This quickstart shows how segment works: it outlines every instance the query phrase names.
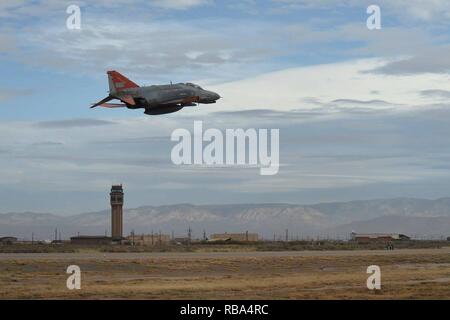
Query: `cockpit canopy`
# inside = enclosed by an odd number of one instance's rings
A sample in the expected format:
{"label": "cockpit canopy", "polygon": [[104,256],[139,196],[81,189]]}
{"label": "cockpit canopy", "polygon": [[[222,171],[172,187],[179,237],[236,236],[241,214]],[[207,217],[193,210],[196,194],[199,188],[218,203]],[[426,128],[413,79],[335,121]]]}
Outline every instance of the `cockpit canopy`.
{"label": "cockpit canopy", "polygon": [[197,89],[203,90],[203,88],[198,85],[191,83],[186,83],[187,86],[189,86],[193,87]]}

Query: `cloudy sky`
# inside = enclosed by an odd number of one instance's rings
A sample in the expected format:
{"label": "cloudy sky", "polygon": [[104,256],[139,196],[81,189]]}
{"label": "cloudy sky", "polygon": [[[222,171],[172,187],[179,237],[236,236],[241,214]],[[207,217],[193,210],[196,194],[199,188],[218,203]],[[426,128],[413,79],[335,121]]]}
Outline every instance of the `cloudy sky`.
{"label": "cloudy sky", "polygon": [[[180,203],[252,203],[273,202],[308,203],[391,197],[411,197],[434,198],[450,196],[450,1],[444,0],[271,0],[264,1],[242,0],[154,0],[118,1],[3,0],[0,5],[0,122],[0,212],[35,211],[65,214],[103,209],[108,206],[107,191],[112,182],[126,185],[126,207]],[[276,176],[261,176],[256,168],[212,168],[172,165],[170,153],[175,143],[170,141],[170,133],[177,128],[193,129],[193,120],[203,120],[204,128],[280,128],[280,170]],[[116,69],[142,85],[176,82],[194,82],[219,93],[223,98],[215,105],[206,105],[163,116],[146,116],[139,110],[89,109],[89,105],[107,95],[107,81],[105,71]],[[368,30],[366,9],[371,3],[381,6],[382,30]],[[67,7],[73,3],[81,7],[81,30],[66,29]]]}

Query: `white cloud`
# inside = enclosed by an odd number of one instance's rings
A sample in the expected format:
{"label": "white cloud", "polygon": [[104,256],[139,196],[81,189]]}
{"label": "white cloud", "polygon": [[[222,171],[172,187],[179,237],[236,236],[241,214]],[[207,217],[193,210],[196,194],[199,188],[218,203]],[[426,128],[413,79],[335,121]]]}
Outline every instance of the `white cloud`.
{"label": "white cloud", "polygon": [[404,18],[412,18],[428,22],[432,21],[437,22],[444,22],[439,20],[443,19],[447,20],[450,19],[450,2],[446,0],[430,0],[426,1],[418,0],[395,0],[397,1],[382,0],[380,3],[381,6],[384,6],[393,11],[397,14]]}
{"label": "white cloud", "polygon": [[172,9],[186,9],[204,5],[209,4],[212,2],[209,0],[153,0],[152,3],[160,7]]}
{"label": "white cloud", "polygon": [[[82,1],[82,31],[73,33],[64,28],[62,17],[66,15],[63,4],[56,0],[45,2],[38,1],[26,5],[19,1],[9,1],[8,12],[24,19],[31,15],[41,15],[47,19],[33,20],[23,28],[18,25],[16,32],[1,30],[9,36],[0,36],[0,50],[9,50],[8,59],[15,59],[23,63],[68,72],[99,74],[110,68],[118,69],[148,83],[163,81],[194,81],[205,78],[215,83],[228,80],[242,78],[280,68],[275,59],[295,60],[295,56],[320,56],[325,51],[336,60],[351,57],[384,56],[407,54],[422,54],[400,70],[414,64],[417,70],[435,71],[442,65],[448,65],[447,57],[438,57],[441,64],[430,62],[429,57],[436,57],[436,52],[447,48],[439,45],[448,40],[446,36],[433,35],[430,30],[418,27],[384,27],[381,32],[369,32],[363,23],[349,22],[331,28],[315,27],[311,22],[286,24],[278,20],[264,20],[260,19],[236,20],[234,16],[212,19],[202,14],[197,21],[191,18],[186,20],[167,20],[164,15],[167,10],[149,10],[148,6],[162,6],[185,9],[208,4],[214,2],[201,0],[141,2],[135,7],[124,6],[123,11],[130,15],[140,5],[145,5],[149,15],[155,15],[150,19],[146,16],[137,16],[136,20],[116,23],[122,17],[117,10],[123,1],[103,0],[94,4]],[[343,11],[348,6],[357,6],[360,1],[298,1],[284,0],[275,4],[314,7],[335,5]],[[432,8],[438,8],[441,2],[432,3]],[[386,3],[386,8],[394,8],[393,4]],[[101,9],[114,9],[101,14]],[[434,48],[427,51],[422,48]]]}
{"label": "white cloud", "polygon": [[93,8],[99,9],[112,8],[121,8],[125,10],[137,7],[151,6],[166,9],[184,10],[213,3],[213,0],[135,0],[131,4],[129,0],[98,0],[94,1],[78,0],[74,0],[69,2],[58,0],[38,0],[34,1],[20,0],[2,0],[0,3],[0,17],[11,18],[17,18],[21,19],[25,17],[45,16],[54,15],[66,15],[65,8],[71,4],[81,5],[83,14]]}
{"label": "white cloud", "polygon": [[32,94],[32,90],[26,89],[5,88],[0,88],[0,102],[2,102],[12,100],[19,97],[28,96]]}
{"label": "white cloud", "polygon": [[[89,126],[78,120],[47,123],[3,121],[0,125],[0,174],[5,177],[0,183],[0,188],[33,193],[37,185],[45,203],[52,203],[55,192],[74,205],[71,210],[78,210],[80,195],[74,196],[74,192],[101,192],[112,182],[125,182],[130,195],[135,197],[135,205],[164,202],[170,203],[188,200],[195,203],[209,201],[218,197],[231,202],[240,202],[249,200],[264,201],[264,193],[295,203],[303,192],[318,192],[318,197],[324,199],[323,192],[330,194],[351,188],[362,188],[372,186],[379,191],[385,187],[400,184],[419,186],[448,176],[448,134],[450,129],[447,110],[442,109],[434,114],[432,110],[415,114],[409,113],[354,116],[350,113],[338,120],[329,119],[319,125],[307,121],[299,125],[286,113],[284,119],[278,119],[275,124],[280,126],[280,160],[283,164],[278,175],[271,177],[261,177],[256,168],[213,168],[172,165],[169,154],[174,144],[168,140],[173,129],[182,127],[192,130],[194,120],[183,111],[177,114],[161,117],[141,117],[130,119],[84,120]],[[228,123],[224,123],[221,116],[202,117],[206,127],[213,128],[253,127],[265,128],[257,115],[244,118],[238,114],[230,118]],[[35,205],[31,200],[26,199],[15,207]],[[361,192],[358,197],[373,197],[374,193]],[[175,196],[167,190],[184,190]],[[94,201],[101,207],[104,199],[100,197]],[[200,192],[195,197],[189,192]]]}
{"label": "white cloud", "polygon": [[[369,71],[388,64],[389,60],[381,59],[362,59],[338,63],[292,68],[260,75],[254,77],[210,87],[223,97],[217,105],[208,108],[215,111],[231,111],[246,110],[258,108],[267,108],[279,110],[306,109],[315,110],[324,105],[335,107],[344,108],[349,107],[353,108],[356,102],[360,101],[359,107],[372,108],[379,110],[395,108],[401,110],[418,108],[423,105],[430,104],[430,97],[424,97],[420,92],[424,90],[449,90],[449,75],[432,74],[410,75],[391,75],[375,74]],[[382,100],[388,103],[368,103],[366,102]],[[352,99],[355,103],[351,103]]]}
{"label": "white cloud", "polygon": [[7,17],[9,16],[11,11],[22,6],[26,3],[26,0],[2,0],[0,3],[0,17]]}
{"label": "white cloud", "polygon": [[[386,9],[388,13],[396,16],[401,19],[410,20],[415,20],[427,22],[433,21],[436,22],[444,22],[439,20],[446,20],[450,19],[450,2],[447,0],[430,0],[426,1],[420,0],[379,0],[374,3],[381,7],[382,11]],[[343,8],[348,7],[358,7],[365,8],[371,4],[374,4],[373,1],[349,0],[271,0],[276,4],[282,7],[286,7],[290,9],[303,9],[307,8],[311,9],[315,8],[328,9],[331,7]]]}
{"label": "white cloud", "polygon": [[[144,84],[157,83],[163,81],[194,81],[200,78],[217,79],[235,79],[246,75],[258,73],[273,67],[267,60],[275,55],[277,40],[272,39],[263,31],[271,28],[264,23],[249,24],[245,32],[240,32],[240,37],[234,37],[240,27],[219,21],[210,23],[209,29],[200,21],[184,21],[166,20],[134,21],[119,25],[113,20],[89,15],[82,19],[82,30],[71,31],[54,21],[23,30],[15,35],[20,49],[7,57],[25,64],[61,71],[80,74],[101,75],[108,69],[117,69]],[[33,54],[33,59],[28,58]]]}
{"label": "white cloud", "polygon": [[0,28],[0,32],[2,32],[2,34],[0,34],[0,53],[5,52],[7,53],[10,52],[14,51],[16,48],[16,39],[12,36],[8,34],[6,30],[1,30]]}

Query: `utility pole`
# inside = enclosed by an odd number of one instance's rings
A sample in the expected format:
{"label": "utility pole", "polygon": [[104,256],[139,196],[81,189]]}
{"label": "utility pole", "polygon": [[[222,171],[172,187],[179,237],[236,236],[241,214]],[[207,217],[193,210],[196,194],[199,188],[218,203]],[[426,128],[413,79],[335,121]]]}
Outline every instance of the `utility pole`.
{"label": "utility pole", "polygon": [[57,228],[55,228],[55,232],[54,239],[56,242],[57,238]]}
{"label": "utility pole", "polygon": [[32,240],[31,241],[33,245],[34,243],[34,232],[32,232]]}
{"label": "utility pole", "polygon": [[287,243],[288,239],[288,229],[286,229],[285,232],[285,240]]}
{"label": "utility pole", "polygon": [[206,241],[206,232],[207,231],[203,230],[203,240]]}
{"label": "utility pole", "polygon": [[189,225],[188,232],[188,242],[190,245],[191,240],[192,232],[191,228]]}

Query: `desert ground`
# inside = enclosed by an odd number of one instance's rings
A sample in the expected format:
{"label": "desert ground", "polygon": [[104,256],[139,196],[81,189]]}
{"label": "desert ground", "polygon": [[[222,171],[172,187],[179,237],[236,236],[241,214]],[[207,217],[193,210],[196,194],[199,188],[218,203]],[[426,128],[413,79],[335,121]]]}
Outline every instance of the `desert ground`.
{"label": "desert ground", "polygon": [[[402,249],[391,251],[381,250],[239,252],[92,252],[60,253],[0,253],[0,298],[5,299],[212,299],[450,299],[450,247],[438,249]],[[66,286],[66,268],[73,263],[81,268],[81,290],[69,290]],[[381,290],[371,291],[366,286],[367,275],[366,270],[369,265],[378,265],[381,269]]]}

